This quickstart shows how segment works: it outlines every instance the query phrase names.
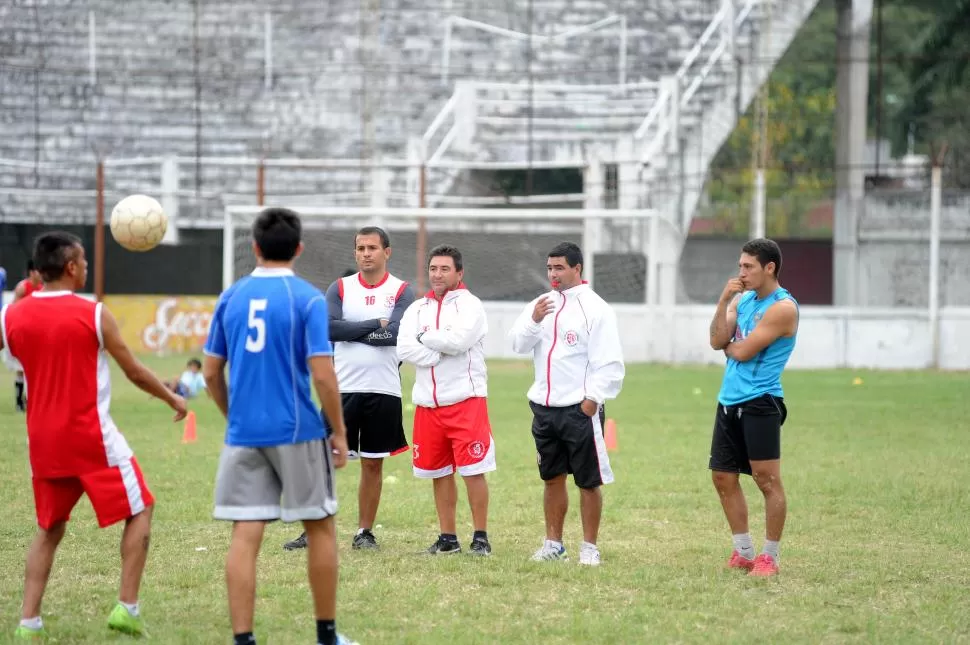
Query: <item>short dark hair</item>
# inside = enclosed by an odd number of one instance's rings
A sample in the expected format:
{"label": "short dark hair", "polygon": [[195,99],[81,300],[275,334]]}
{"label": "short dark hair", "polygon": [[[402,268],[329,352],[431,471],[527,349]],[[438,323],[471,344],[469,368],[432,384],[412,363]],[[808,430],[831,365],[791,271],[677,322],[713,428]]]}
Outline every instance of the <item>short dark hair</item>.
{"label": "short dark hair", "polygon": [[193,365],[198,368],[200,369],[202,368],[202,364],[200,360],[196,358],[193,358],[188,361],[187,360],[187,365]]}
{"label": "short dark hair", "polygon": [[80,238],[70,233],[58,231],[41,234],[36,238],[33,252],[32,267],[39,271],[42,279],[45,283],[60,279],[63,275],[66,265],[75,258],[74,248],[83,246]]}
{"label": "short dark hair", "polygon": [[35,265],[33,260],[32,259],[28,259],[26,265],[26,269],[27,273],[31,273],[30,272],[35,270]]}
{"label": "short dark hair", "polygon": [[747,242],[742,248],[742,253],[752,256],[757,258],[760,265],[764,267],[769,263],[775,263],[774,277],[778,278],[781,272],[782,266],[782,254],[779,245],[771,239],[763,238],[759,238]]}
{"label": "short dark hair", "polygon": [[293,259],[301,242],[302,228],[299,216],[295,211],[285,208],[274,207],[265,209],[259,214],[252,228],[253,238],[264,260],[282,262],[287,262]]}
{"label": "short dark hair", "polygon": [[356,240],[358,236],[365,235],[378,235],[380,239],[382,248],[386,249],[391,246],[389,237],[385,230],[376,226],[365,226],[357,231],[355,235],[355,248],[356,246]]}
{"label": "short dark hair", "polygon": [[551,258],[556,257],[564,257],[569,267],[574,267],[578,264],[583,264],[583,256],[581,248],[577,244],[570,242],[561,242],[550,250],[547,257]]}
{"label": "short dark hair", "polygon": [[456,247],[444,244],[435,247],[428,253],[428,266],[432,258],[442,256],[452,257],[455,266],[455,270],[459,271],[463,270],[463,265],[462,254]]}

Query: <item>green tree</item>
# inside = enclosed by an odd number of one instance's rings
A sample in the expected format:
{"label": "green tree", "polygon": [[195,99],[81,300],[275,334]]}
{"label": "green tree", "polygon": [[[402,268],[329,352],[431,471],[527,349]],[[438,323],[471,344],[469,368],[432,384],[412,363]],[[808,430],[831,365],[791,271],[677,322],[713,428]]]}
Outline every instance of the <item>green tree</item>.
{"label": "green tree", "polygon": [[[967,107],[970,102],[970,0],[948,0],[944,2],[933,2],[926,0],[926,4],[934,5],[937,12],[935,19],[916,41],[913,55],[908,66],[909,87],[895,120],[897,141],[912,135],[924,150],[945,142],[959,154],[970,150],[970,117]],[[970,187],[970,174],[964,164],[961,172],[949,173],[959,187]]]}

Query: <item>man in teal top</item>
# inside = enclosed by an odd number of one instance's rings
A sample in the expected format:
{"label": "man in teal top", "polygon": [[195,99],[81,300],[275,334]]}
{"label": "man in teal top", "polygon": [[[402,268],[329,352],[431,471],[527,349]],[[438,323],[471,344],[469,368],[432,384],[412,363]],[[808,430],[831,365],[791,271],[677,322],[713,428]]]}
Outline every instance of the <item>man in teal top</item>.
{"label": "man in teal top", "polygon": [[[777,575],[779,568],[779,545],[786,517],[786,500],[780,474],[780,432],[787,415],[781,382],[781,375],[794,347],[798,328],[798,305],[790,293],[779,285],[782,257],[780,249],[773,240],[755,239],[742,246],[738,276],[729,280],[720,298],[709,330],[712,349],[724,351],[727,361],[717,406],[709,464],[714,484],[733,535],[734,547],[728,566],[749,571],[749,575],[762,576]],[[766,539],[763,552],[756,557],[749,530],[747,504],[738,479],[741,473],[751,475],[764,495],[766,508]]]}

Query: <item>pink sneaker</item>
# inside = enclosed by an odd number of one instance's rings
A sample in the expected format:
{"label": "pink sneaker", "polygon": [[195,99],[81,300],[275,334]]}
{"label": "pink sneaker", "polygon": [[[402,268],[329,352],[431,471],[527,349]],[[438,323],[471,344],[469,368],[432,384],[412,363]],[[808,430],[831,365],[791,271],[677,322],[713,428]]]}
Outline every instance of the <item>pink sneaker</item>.
{"label": "pink sneaker", "polygon": [[744,557],[736,550],[732,552],[732,553],[730,558],[726,564],[726,568],[741,569],[749,571],[753,568],[755,561]]}
{"label": "pink sneaker", "polygon": [[764,577],[778,575],[779,568],[774,558],[770,554],[762,553],[756,557],[753,562],[753,566],[748,575]]}

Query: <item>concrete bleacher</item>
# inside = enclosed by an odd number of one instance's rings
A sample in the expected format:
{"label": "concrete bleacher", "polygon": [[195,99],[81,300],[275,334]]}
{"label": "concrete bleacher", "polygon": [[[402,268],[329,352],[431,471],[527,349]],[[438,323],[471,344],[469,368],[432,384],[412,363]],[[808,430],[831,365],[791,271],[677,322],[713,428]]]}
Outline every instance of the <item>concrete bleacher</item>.
{"label": "concrete bleacher", "polygon": [[[520,31],[530,29],[526,6],[516,2],[499,7],[469,0],[392,0],[381,3],[378,21],[364,23],[374,46],[361,53],[361,16],[367,3],[338,0],[331,2],[250,0],[201,2],[196,44],[193,1],[55,0],[34,6],[21,3],[0,8],[0,158],[41,163],[34,169],[0,167],[0,188],[93,190],[96,151],[114,158],[172,155],[257,157],[264,155],[317,158],[354,157],[371,151],[375,156],[404,158],[408,138],[422,133],[461,79],[516,82],[526,77],[526,53],[522,43],[471,29],[455,29],[448,83],[440,82],[444,19],[453,14]],[[654,79],[674,69],[719,6],[710,0],[538,0],[533,3],[534,33],[551,35],[616,14],[626,15],[628,24],[627,81]],[[615,83],[619,37],[611,27],[569,41],[535,48],[531,69],[537,82]],[[204,195],[201,203],[186,200],[187,215],[217,217],[218,193],[254,193],[252,167],[198,168],[189,163],[182,169],[181,188]],[[357,172],[319,172],[279,173],[272,189],[281,193],[355,192],[368,181]],[[90,201],[51,200],[35,195],[0,195],[0,212],[7,218],[30,208],[43,216],[86,212]],[[108,188],[122,192],[132,187],[159,184],[157,166],[111,167]],[[608,118],[616,131],[627,130],[646,113],[649,97],[640,94]],[[264,14],[272,12],[272,87],[264,88]],[[88,68],[89,10],[96,16],[97,77],[92,84]],[[364,109],[370,114],[373,141],[365,141]],[[392,190],[404,190],[403,172],[392,179]],[[610,129],[595,136],[613,136]]]}

